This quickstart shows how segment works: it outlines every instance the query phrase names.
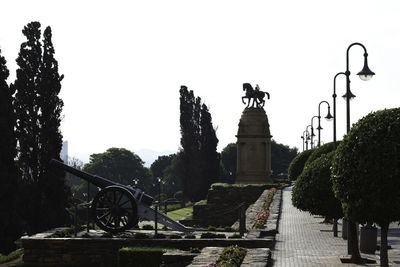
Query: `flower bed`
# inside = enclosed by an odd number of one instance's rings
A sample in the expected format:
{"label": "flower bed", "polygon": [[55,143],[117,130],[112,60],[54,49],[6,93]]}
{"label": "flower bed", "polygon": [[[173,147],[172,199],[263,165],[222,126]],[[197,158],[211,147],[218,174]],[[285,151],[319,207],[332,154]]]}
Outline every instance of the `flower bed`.
{"label": "flower bed", "polygon": [[276,188],[271,188],[269,191],[267,198],[263,205],[261,210],[258,214],[254,224],[253,223],[253,228],[260,229],[264,227],[265,223],[266,223],[270,213],[269,210],[270,205],[277,190]]}
{"label": "flower bed", "polygon": [[201,266],[204,267],[239,267],[243,261],[244,257],[246,256],[247,250],[236,245],[235,246],[225,247],[215,263],[211,263],[207,265]]}

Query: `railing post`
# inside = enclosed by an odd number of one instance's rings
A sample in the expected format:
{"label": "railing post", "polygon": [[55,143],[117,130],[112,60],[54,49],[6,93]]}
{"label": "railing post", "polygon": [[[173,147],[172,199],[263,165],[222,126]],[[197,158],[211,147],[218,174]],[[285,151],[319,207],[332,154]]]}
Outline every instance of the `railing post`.
{"label": "railing post", "polygon": [[156,203],[155,206],[155,217],[154,215],[155,221],[155,236],[157,236],[158,226],[158,203]]}
{"label": "railing post", "polygon": [[242,203],[239,208],[239,226],[240,236],[243,236],[245,234],[246,230],[246,222],[245,207],[244,203]]}

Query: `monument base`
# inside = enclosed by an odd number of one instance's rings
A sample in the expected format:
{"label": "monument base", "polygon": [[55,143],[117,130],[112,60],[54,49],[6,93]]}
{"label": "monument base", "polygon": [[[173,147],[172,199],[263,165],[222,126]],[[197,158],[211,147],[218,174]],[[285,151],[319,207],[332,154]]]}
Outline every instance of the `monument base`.
{"label": "monument base", "polygon": [[271,172],[271,137],[269,127],[268,118],[263,108],[250,108],[243,111],[239,124],[239,127],[237,137],[237,177],[235,183],[242,184],[264,184],[273,183],[273,182],[270,176]]}

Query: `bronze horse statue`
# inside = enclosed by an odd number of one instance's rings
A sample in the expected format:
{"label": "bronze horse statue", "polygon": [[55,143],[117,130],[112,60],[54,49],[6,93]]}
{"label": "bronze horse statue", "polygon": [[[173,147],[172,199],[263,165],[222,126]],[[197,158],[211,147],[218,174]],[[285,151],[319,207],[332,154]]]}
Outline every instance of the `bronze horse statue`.
{"label": "bronze horse statue", "polygon": [[243,91],[247,91],[246,92],[245,96],[242,97],[242,100],[243,104],[246,104],[244,99],[247,99],[247,105],[246,109],[250,107],[251,100],[253,100],[251,107],[252,108],[257,107],[255,108],[260,108],[264,107],[265,103],[264,97],[267,95],[267,99],[270,99],[270,96],[268,92],[266,92],[260,91],[258,84],[256,86],[254,90],[252,86],[250,83],[243,83]]}

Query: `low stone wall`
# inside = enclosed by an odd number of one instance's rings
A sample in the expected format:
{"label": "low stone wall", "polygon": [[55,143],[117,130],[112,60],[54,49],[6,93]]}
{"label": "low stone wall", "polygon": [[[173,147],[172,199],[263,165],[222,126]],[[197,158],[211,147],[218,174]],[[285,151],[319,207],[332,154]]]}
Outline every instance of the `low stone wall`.
{"label": "low stone wall", "polygon": [[24,266],[66,266],[89,267],[93,266],[100,267],[114,267],[118,266],[118,252],[120,248],[130,246],[161,247],[183,249],[188,249],[192,247],[203,248],[211,245],[221,247],[236,245],[247,248],[272,248],[274,244],[274,238],[242,239],[144,239],[122,238],[46,238],[42,236],[22,237],[22,243],[24,250]]}
{"label": "low stone wall", "polygon": [[196,203],[193,208],[193,223],[203,226],[231,226],[238,218],[239,213],[238,206],[242,203],[244,203],[246,209],[251,204],[255,202],[265,190],[275,186],[273,185],[239,185],[235,184],[231,185],[221,185],[215,184],[209,189],[206,203],[200,202]]}

